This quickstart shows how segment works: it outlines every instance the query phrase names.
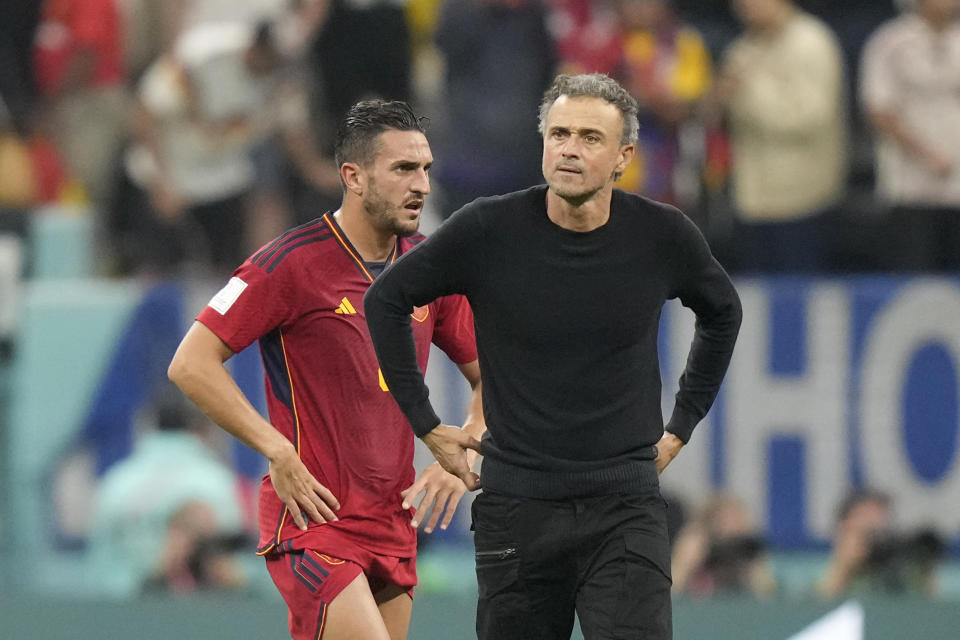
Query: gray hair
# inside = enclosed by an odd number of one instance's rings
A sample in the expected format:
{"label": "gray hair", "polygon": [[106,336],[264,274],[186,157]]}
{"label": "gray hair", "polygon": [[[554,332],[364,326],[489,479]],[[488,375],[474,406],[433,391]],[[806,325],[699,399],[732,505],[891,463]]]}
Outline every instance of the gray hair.
{"label": "gray hair", "polygon": [[615,80],[604,74],[598,73],[571,75],[562,74],[556,77],[552,85],[545,93],[540,107],[538,129],[542,136],[545,132],[545,124],[548,112],[556,100],[563,95],[570,97],[590,97],[602,99],[618,108],[623,121],[623,130],[621,135],[620,144],[635,144],[638,139],[639,124],[638,119],[638,104],[635,98]]}

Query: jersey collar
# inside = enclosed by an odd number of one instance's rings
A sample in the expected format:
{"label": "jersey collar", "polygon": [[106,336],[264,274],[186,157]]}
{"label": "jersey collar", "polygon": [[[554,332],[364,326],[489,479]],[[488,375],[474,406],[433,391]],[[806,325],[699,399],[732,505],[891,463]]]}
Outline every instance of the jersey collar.
{"label": "jersey collar", "polygon": [[[328,212],[321,217],[331,230],[340,245],[355,263],[366,278],[371,282],[375,279],[367,268],[359,252],[352,244],[331,214]],[[393,250],[386,261],[387,267],[396,260],[400,249],[400,239],[398,236]]]}

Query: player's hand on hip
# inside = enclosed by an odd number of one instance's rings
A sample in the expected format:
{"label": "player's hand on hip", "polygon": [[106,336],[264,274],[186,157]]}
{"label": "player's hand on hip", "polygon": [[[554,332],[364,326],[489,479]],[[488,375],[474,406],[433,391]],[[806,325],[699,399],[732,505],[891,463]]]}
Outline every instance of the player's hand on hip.
{"label": "player's hand on hip", "polygon": [[316,480],[300,459],[292,445],[289,450],[269,462],[269,472],[273,486],[278,496],[288,509],[297,527],[303,530],[307,530],[308,520],[318,523],[337,521],[334,511],[340,508],[339,502],[330,491]]}
{"label": "player's hand on hip", "polygon": [[412,485],[401,493],[403,509],[415,508],[415,513],[410,525],[417,528],[421,523],[425,523],[424,531],[429,534],[433,531],[442,513],[443,519],[440,523],[440,528],[444,530],[449,526],[458,505],[467,488],[462,480],[444,470],[439,463],[433,463],[424,470]]}
{"label": "player's hand on hip", "polygon": [[467,460],[466,452],[469,448],[481,453],[480,441],[458,428],[440,424],[421,438],[442,467],[448,472],[459,478],[469,490],[477,490],[480,485],[480,480],[478,475],[470,470]]}
{"label": "player's hand on hip", "polygon": [[658,474],[659,476],[667,466],[676,456],[684,445],[684,442],[679,437],[672,433],[668,432],[664,432],[664,434],[658,442],[656,446],[657,450],[657,456],[655,460]]}

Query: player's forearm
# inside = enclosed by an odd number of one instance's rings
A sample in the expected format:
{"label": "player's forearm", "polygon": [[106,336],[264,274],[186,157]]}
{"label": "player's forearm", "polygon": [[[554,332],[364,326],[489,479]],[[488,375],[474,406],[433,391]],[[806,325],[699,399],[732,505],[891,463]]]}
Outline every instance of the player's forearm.
{"label": "player's forearm", "polygon": [[[459,364],[458,367],[470,385],[472,390],[471,395],[462,429],[467,434],[479,441],[486,430],[482,402],[482,386],[481,375],[478,361],[476,360],[467,363]],[[480,454],[473,450],[467,450],[467,462],[470,469],[474,468]]]}
{"label": "player's forearm", "polygon": [[257,412],[236,384],[221,362],[198,360],[182,355],[179,350],[168,370],[168,376],[194,404],[223,429],[270,460],[276,460],[292,450],[293,444],[279,432]]}
{"label": "player's forearm", "polygon": [[[478,384],[473,391],[462,430],[476,439],[480,441],[487,428],[483,416],[481,386]],[[474,469],[477,461],[480,457],[480,453],[473,450],[467,450],[467,461],[470,469]]]}

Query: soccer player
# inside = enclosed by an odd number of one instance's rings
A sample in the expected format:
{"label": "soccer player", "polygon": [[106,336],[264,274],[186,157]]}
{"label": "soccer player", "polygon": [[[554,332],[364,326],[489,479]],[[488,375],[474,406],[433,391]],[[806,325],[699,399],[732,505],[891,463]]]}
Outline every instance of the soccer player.
{"label": "soccer player", "polygon": [[[262,482],[259,506],[260,548],[271,576],[288,605],[292,638],[399,640],[407,635],[415,580],[416,527],[423,522],[431,533],[443,511],[442,528],[446,527],[466,486],[434,464],[414,483],[414,438],[380,374],[360,303],[370,283],[389,265],[424,239],[416,232],[429,185],[432,157],[421,120],[402,102],[366,101],[353,105],[340,125],[334,153],[344,188],[341,208],[281,235],[245,261],[197,318],[180,345],[169,368],[169,377],[219,425],[269,459],[269,473]],[[414,358],[425,369],[431,340],[448,354],[475,389],[462,441],[481,434],[484,428],[479,409],[479,374],[471,312],[463,297],[453,295],[413,309],[406,319],[415,337]],[[266,372],[270,423],[257,414],[224,367],[224,361],[258,339]]]}
{"label": "soccer player", "polygon": [[[442,464],[475,487],[478,481],[469,474],[462,431],[440,423],[429,402],[405,318],[411,310],[445,294],[465,293],[474,311],[488,431],[483,440],[482,492],[473,504],[478,588],[477,632],[482,640],[569,638],[576,611],[586,638],[636,638],[663,640],[671,637],[670,564],[664,500],[659,495],[658,475],[676,455],[713,402],[732,353],[741,318],[740,298],[694,224],[675,208],[612,188],[634,155],[638,127],[636,102],[618,83],[600,74],[558,77],[541,103],[542,168],[547,184],[498,197],[478,199],[455,213],[436,233],[387,271],[366,293],[365,305],[370,332],[387,382],[414,429]],[[657,349],[658,322],[664,301],[676,296],[697,315],[696,331],[671,418],[664,431]]]}

